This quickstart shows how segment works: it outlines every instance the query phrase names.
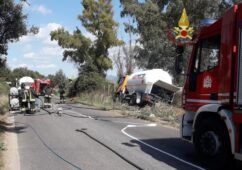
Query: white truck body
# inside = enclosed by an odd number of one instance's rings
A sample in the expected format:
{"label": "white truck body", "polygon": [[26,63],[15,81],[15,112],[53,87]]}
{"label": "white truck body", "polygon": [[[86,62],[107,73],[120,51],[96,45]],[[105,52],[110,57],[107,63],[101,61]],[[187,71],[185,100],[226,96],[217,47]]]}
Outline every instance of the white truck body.
{"label": "white truck body", "polygon": [[129,93],[129,94],[133,94],[135,92],[150,94],[153,86],[155,83],[164,88],[172,91],[176,91],[179,89],[173,85],[172,84],[172,77],[166,72],[161,69],[153,69],[151,70],[142,71],[131,74],[127,83],[126,87]]}
{"label": "white truck body", "polygon": [[19,86],[19,90],[20,88],[22,83],[26,84],[25,85],[25,88],[28,89],[29,89],[32,84],[34,83],[34,79],[30,77],[26,77],[28,76],[20,78],[18,82]]}

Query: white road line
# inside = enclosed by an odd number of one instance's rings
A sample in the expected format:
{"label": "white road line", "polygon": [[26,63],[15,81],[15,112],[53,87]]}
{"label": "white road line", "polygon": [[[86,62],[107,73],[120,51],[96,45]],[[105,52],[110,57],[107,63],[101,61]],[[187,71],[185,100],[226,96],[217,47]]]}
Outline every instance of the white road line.
{"label": "white road line", "polygon": [[131,135],[124,131],[128,128],[137,127],[153,127],[157,125],[153,124],[148,124],[146,125],[142,125],[144,126],[140,125],[141,126],[134,125],[128,125],[121,130],[121,132],[130,138],[131,138],[145,145],[146,146],[151,148],[161,153],[171,157],[181,162],[196,168],[201,170],[205,170],[205,169],[192,163],[186,161],[182,159],[167,152],[153,146],[142,141],[135,137]]}
{"label": "white road line", "polygon": [[80,114],[78,115],[91,119],[95,119],[93,117],[82,114],[81,113],[70,110],[67,110],[70,112],[76,114]]}
{"label": "white road line", "polygon": [[136,125],[144,125],[144,123],[138,123],[125,121],[115,121],[109,120],[114,123],[126,124],[131,125],[129,124]]}

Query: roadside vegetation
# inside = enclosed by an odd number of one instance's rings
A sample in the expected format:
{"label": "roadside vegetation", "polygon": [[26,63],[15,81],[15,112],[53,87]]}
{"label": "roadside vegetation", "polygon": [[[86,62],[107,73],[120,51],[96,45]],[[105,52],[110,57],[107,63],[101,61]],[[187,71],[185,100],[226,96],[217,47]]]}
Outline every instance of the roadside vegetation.
{"label": "roadside vegetation", "polygon": [[[9,109],[8,104],[8,98],[7,96],[9,89],[8,85],[6,83],[0,82],[0,123],[4,117],[5,117],[8,112]],[[6,149],[5,144],[3,141],[4,140],[2,135],[4,132],[4,131],[0,129],[0,170],[2,166],[3,168],[3,163],[1,158],[2,154],[2,150],[3,151]],[[1,122],[0,124],[1,126]]]}
{"label": "roadside vegetation", "polygon": [[88,92],[81,93],[77,96],[70,99],[70,101],[74,103],[78,103],[103,110],[112,111],[118,112],[123,115],[137,118],[155,122],[160,122],[171,125],[177,127],[179,126],[179,119],[183,111],[180,104],[178,103],[170,104],[161,101],[157,103],[153,106],[152,107],[148,106],[141,108],[137,106],[131,106],[127,103],[122,103],[119,101],[113,102],[113,96],[112,98],[113,90],[113,85],[109,84],[111,86],[104,86],[103,89],[94,91],[87,93]]}
{"label": "roadside vegetation", "polygon": [[1,121],[1,117],[6,114],[9,108],[8,107],[8,97],[9,87],[6,83],[2,82],[0,82],[0,119]]}
{"label": "roadside vegetation", "polygon": [[[129,42],[126,43],[118,38],[117,33],[118,23],[114,20],[112,1],[94,0],[82,0],[83,12],[77,17],[86,30],[92,34],[94,38],[88,37],[82,33],[81,29],[77,28],[72,33],[62,28],[52,31],[50,35],[52,41],[57,41],[59,46],[63,48],[63,61],[72,61],[76,66],[79,72],[78,77],[66,85],[68,97],[72,98],[72,101],[84,104],[98,107],[104,110],[121,110],[122,114],[134,116],[139,118],[153,120],[160,119],[172,122],[178,122],[178,116],[180,112],[178,107],[163,103],[155,105],[155,107],[150,107],[140,108],[119,103],[113,103],[112,97],[115,85],[111,85],[106,79],[107,70],[112,69],[114,64],[118,69],[117,74],[119,76],[132,73],[136,67],[147,69],[156,68],[161,68],[173,74],[173,65],[175,57],[175,49],[164,34],[167,28],[167,24],[164,19],[173,12],[170,11],[171,6],[168,4],[170,10],[165,13],[160,14],[161,8],[164,8],[165,4],[161,4],[150,1],[141,2],[127,1],[120,1],[123,8],[120,16],[130,18],[129,23],[125,23],[125,30],[129,35]],[[175,26],[180,15],[183,6],[182,4],[180,9],[176,9],[177,14],[170,17],[173,22],[168,24]],[[110,57],[109,50],[113,47],[119,47],[120,49],[117,55]],[[132,36],[138,33],[141,37],[137,40],[138,44],[133,45],[132,40]],[[149,11],[150,15],[147,16],[143,11]],[[154,30],[151,35],[150,30]],[[140,45],[144,46],[142,49]]]}

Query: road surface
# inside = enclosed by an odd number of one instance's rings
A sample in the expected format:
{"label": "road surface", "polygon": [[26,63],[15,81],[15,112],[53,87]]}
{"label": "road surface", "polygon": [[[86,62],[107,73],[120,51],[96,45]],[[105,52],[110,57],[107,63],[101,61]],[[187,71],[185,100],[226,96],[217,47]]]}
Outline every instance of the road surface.
{"label": "road surface", "polygon": [[15,121],[20,159],[20,165],[22,170],[70,170],[75,169],[92,170],[102,170],[151,169],[192,169],[206,169],[215,166],[202,163],[196,155],[192,145],[179,139],[179,131],[175,129],[154,124],[146,121],[122,117],[109,111],[110,112],[87,108],[81,105],[62,105],[63,113],[61,117],[56,114],[50,114],[44,111],[31,115],[15,114]]}

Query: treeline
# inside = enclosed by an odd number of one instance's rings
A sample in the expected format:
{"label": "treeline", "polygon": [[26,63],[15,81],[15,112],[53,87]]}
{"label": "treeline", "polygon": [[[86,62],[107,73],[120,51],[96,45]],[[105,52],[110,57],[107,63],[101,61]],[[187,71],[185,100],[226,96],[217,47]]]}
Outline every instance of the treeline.
{"label": "treeline", "polygon": [[[147,0],[143,1],[133,0],[120,0],[122,10],[120,16],[129,20],[125,25],[125,30],[129,35],[130,39],[128,43],[129,47],[128,53],[123,59],[119,56],[114,58],[117,63],[112,63],[108,53],[109,49],[116,46],[124,46],[124,42],[117,38],[118,23],[113,18],[113,8],[111,0],[83,0],[81,3],[83,7],[82,15],[77,16],[81,23],[95,38],[91,39],[82,33],[78,27],[72,34],[63,28],[56,30],[51,33],[51,39],[58,41],[58,44],[65,50],[63,54],[63,61],[70,60],[74,62],[78,68],[79,72],[79,76],[73,83],[72,89],[77,92],[88,91],[97,89],[105,80],[106,71],[112,68],[114,64],[118,67],[118,75],[125,74],[123,71],[125,66],[129,74],[134,67],[126,65],[130,63],[136,67],[146,69],[161,68],[172,74],[176,81],[175,84],[182,84],[183,79],[178,78],[174,70],[175,57],[176,55],[175,51],[176,47],[168,38],[168,32],[178,25],[178,21],[181,15],[182,9],[186,7],[191,25],[196,31],[199,29],[201,20],[207,18],[219,19],[226,10],[236,3],[241,2],[237,0],[226,1],[228,0],[215,0],[212,2],[209,0],[160,0]],[[185,51],[185,60],[188,60],[191,49],[187,48]],[[138,37],[132,45],[131,35]],[[127,60],[123,66],[122,60]],[[186,68],[186,62],[183,62],[184,68]]]}
{"label": "treeline", "polygon": [[11,82],[13,85],[16,84],[16,80],[20,79],[21,77],[28,76],[33,78],[34,79],[38,78],[42,78],[46,77],[37,71],[29,70],[29,69],[24,67],[16,68],[12,70],[9,68],[5,66],[6,67],[1,67],[0,70],[0,79],[5,80],[3,81]]}
{"label": "treeline", "polygon": [[[225,11],[236,3],[241,2],[241,0],[172,0],[120,0],[122,10],[120,14],[122,18],[126,18],[129,22],[125,23],[125,30],[129,36],[129,40],[124,41],[118,38],[117,33],[119,25],[114,19],[113,5],[112,0],[81,0],[82,12],[78,17],[81,24],[87,31],[93,35],[93,38],[84,34],[81,29],[77,27],[72,33],[62,28],[50,33],[51,40],[56,41],[64,49],[63,56],[63,61],[73,61],[79,72],[78,78],[73,81],[71,88],[74,96],[81,92],[92,91],[98,89],[103,84],[107,83],[105,79],[107,70],[112,69],[114,64],[118,64],[120,69],[126,68],[126,72],[118,70],[120,76],[122,74],[131,73],[134,67],[138,67],[144,69],[161,68],[167,71],[173,75],[177,84],[182,84],[182,79],[176,79],[179,76],[174,72],[175,50],[175,45],[168,40],[167,32],[177,25],[183,8],[186,8],[191,25],[195,29],[195,33],[198,32],[201,20],[205,18],[210,18],[217,19],[222,16]],[[7,54],[7,46],[9,42],[17,41],[19,37],[27,34],[28,32],[37,33],[38,29],[34,27],[27,29],[26,26],[27,18],[22,9],[23,5],[12,0],[0,1],[0,17],[3,18],[0,22],[0,54]],[[109,49],[121,46],[129,46],[128,51],[126,48],[124,58],[116,57],[116,63],[113,63],[109,53]],[[184,58],[189,59],[189,48],[186,48]],[[132,35],[138,38],[132,43]],[[9,70],[5,69],[3,74],[8,74]],[[123,60],[126,60],[125,65],[121,65]],[[184,68],[186,68],[186,62],[184,62]]]}
{"label": "treeline", "polygon": [[16,81],[23,77],[27,76],[32,78],[35,79],[50,79],[51,81],[51,86],[54,87],[58,87],[61,85],[67,86],[66,85],[72,80],[68,80],[67,76],[64,74],[63,70],[59,70],[54,74],[50,74],[47,76],[44,75],[36,71],[31,70],[25,67],[22,67],[16,68],[12,70],[6,66],[2,66],[4,67],[0,67],[0,80],[6,82],[12,82],[10,83],[14,86],[16,83]]}

